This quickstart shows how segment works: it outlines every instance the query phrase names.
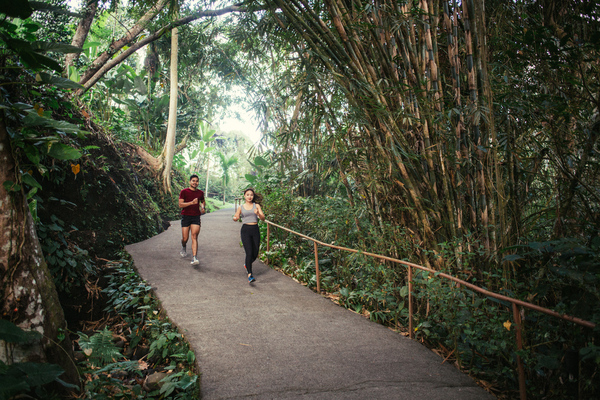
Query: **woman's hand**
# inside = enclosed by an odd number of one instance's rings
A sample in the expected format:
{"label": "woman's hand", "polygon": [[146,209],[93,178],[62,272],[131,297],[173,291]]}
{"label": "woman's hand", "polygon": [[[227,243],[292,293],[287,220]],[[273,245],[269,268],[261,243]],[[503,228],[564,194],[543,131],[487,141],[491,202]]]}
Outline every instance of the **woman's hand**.
{"label": "woman's hand", "polygon": [[266,218],[264,214],[260,205],[258,204],[256,204],[256,208],[255,208],[254,212],[260,219],[264,221]]}

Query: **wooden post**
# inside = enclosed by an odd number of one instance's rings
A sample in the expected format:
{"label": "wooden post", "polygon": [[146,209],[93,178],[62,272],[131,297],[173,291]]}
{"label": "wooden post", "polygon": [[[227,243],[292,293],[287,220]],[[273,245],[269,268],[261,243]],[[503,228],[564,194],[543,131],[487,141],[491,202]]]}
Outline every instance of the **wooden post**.
{"label": "wooden post", "polygon": [[[523,349],[522,336],[522,323],[519,311],[517,304],[513,303],[512,305],[514,322],[516,327],[515,330],[516,334],[517,350],[519,351]],[[526,400],[526,386],[524,369],[523,362],[520,355],[517,353],[517,360],[519,379],[519,384],[520,400]]]}
{"label": "wooden post", "polygon": [[268,221],[267,223],[267,236],[266,240],[267,248],[267,252],[266,256],[267,266],[269,263],[268,258],[270,250],[270,225]]}
{"label": "wooden post", "polygon": [[317,292],[320,293],[320,274],[318,258],[318,247],[316,242],[314,241],[313,240],[314,248],[315,262],[316,272],[316,276]]}
{"label": "wooden post", "polygon": [[414,340],[413,318],[413,303],[412,290],[413,292],[412,283],[412,267],[408,265],[408,297],[409,319],[409,337]]}

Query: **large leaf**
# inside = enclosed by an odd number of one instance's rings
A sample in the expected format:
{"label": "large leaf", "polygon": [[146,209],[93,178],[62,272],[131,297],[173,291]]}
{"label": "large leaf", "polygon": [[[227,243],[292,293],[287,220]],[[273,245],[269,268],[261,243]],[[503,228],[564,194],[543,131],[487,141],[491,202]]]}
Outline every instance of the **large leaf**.
{"label": "large leaf", "polygon": [[39,53],[36,53],[32,47],[30,42],[21,39],[11,38],[5,41],[9,49],[16,53],[27,66],[35,70],[48,69],[48,68],[62,73],[62,67],[57,61],[49,57]]}
{"label": "large leaf", "polygon": [[17,368],[25,374],[27,383],[31,386],[40,386],[52,382],[61,375],[65,371],[60,366],[53,364],[34,363],[29,362],[25,363],[16,363],[11,365]]}
{"label": "large leaf", "polygon": [[33,145],[31,144],[27,144],[24,149],[25,153],[27,157],[34,165],[38,165],[40,162],[40,158],[38,149]]}
{"label": "large leaf", "polygon": [[86,49],[94,47],[98,47],[103,43],[99,42],[87,42],[83,45],[83,49]]}
{"label": "large leaf", "polygon": [[61,160],[68,160],[77,159],[81,157],[81,152],[74,148],[64,144],[60,143],[54,143],[50,149],[48,155],[54,158]]}
{"label": "large leaf", "polygon": [[47,84],[51,84],[58,88],[71,89],[83,89],[83,85],[80,84],[69,79],[58,76],[53,75],[43,72],[37,74],[39,82]]}
{"label": "large leaf", "polygon": [[63,6],[58,6],[45,2],[29,1],[29,5],[36,11],[44,11],[51,12],[57,14],[67,15],[76,18],[83,18],[84,14],[72,12]]}
{"label": "large leaf", "polygon": [[0,1],[0,13],[7,15],[9,17],[14,18],[27,19],[31,15],[33,11],[29,4],[28,0],[10,0],[8,1]]}
{"label": "large leaf", "polygon": [[13,395],[26,392],[31,389],[23,377],[21,372],[9,366],[10,370],[5,374],[0,374],[0,398],[5,399],[12,398]]}
{"label": "large leaf", "polygon": [[39,52],[47,52],[68,53],[81,53],[84,49],[64,43],[50,42],[36,41],[31,44],[33,50]]}
{"label": "large leaf", "polygon": [[15,325],[11,322],[7,320],[2,319],[0,322],[0,340],[10,343],[30,343],[40,338],[41,334],[36,331],[25,331]]}
{"label": "large leaf", "polygon": [[140,94],[145,95],[147,94],[147,89],[145,84],[141,76],[135,76],[134,81],[135,87]]}
{"label": "large leaf", "polygon": [[260,156],[257,156],[254,160],[254,164],[258,166],[262,166],[265,167],[269,166],[269,162],[267,160]]}
{"label": "large leaf", "polygon": [[68,133],[81,133],[85,132],[77,126],[68,122],[64,121],[59,121],[44,117],[39,116],[36,112],[29,112],[27,116],[23,120],[25,126],[39,126],[53,129],[57,131],[60,131]]}
{"label": "large leaf", "polygon": [[21,178],[23,183],[35,188],[42,189],[42,186],[28,173],[24,173]]}

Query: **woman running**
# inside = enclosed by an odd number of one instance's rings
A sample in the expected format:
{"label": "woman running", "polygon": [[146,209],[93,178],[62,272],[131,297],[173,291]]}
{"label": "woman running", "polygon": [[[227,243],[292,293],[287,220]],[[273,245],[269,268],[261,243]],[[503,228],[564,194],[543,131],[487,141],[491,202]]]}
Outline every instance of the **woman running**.
{"label": "woman running", "polygon": [[248,274],[248,280],[250,284],[256,281],[252,274],[252,264],[258,256],[260,245],[260,231],[258,225],[258,218],[260,218],[263,222],[266,218],[259,203],[262,203],[262,197],[251,188],[247,188],[244,192],[245,203],[240,206],[233,217],[234,221],[242,220],[243,224],[241,230],[241,239],[246,254],[245,259],[245,267]]}

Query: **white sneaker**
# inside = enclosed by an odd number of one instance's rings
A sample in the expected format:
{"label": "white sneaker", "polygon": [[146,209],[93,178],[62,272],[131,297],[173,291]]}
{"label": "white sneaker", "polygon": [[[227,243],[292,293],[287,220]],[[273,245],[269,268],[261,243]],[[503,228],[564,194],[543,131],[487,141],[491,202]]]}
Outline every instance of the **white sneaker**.
{"label": "white sneaker", "polygon": [[186,251],[182,250],[180,252],[180,256],[183,258],[187,256],[187,255]]}
{"label": "white sneaker", "polygon": [[193,259],[191,263],[191,265],[198,265],[199,263],[199,259],[198,261],[197,257],[193,257]]}

